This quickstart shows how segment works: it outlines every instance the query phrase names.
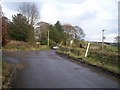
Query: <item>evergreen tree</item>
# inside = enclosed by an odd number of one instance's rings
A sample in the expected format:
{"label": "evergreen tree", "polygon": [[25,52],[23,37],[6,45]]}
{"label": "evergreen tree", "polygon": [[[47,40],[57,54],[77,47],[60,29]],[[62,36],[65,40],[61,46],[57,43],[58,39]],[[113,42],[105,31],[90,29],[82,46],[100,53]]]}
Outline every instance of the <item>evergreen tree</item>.
{"label": "evergreen tree", "polygon": [[12,16],[12,22],[9,22],[8,29],[8,33],[11,39],[22,41],[25,41],[26,42],[34,39],[34,34],[33,30],[34,28],[30,25],[29,24],[26,18],[26,17],[21,14],[17,14],[17,15]]}
{"label": "evergreen tree", "polygon": [[49,31],[50,35],[49,35],[51,40],[55,41],[56,43],[60,43],[62,38],[59,32],[56,28],[55,26],[50,25],[49,27]]}
{"label": "evergreen tree", "polygon": [[60,37],[60,41],[64,43],[65,43],[66,37],[66,35],[60,22],[61,21],[57,21],[55,25],[54,25],[57,30],[58,30]]}

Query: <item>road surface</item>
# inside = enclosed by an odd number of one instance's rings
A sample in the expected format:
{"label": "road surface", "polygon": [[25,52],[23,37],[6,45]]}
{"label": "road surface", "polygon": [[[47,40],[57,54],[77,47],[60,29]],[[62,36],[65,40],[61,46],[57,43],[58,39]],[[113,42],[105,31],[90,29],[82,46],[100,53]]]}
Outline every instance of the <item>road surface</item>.
{"label": "road surface", "polygon": [[75,63],[65,59],[65,58],[58,56],[55,52],[55,51],[50,50],[52,51],[25,51],[13,52],[9,53],[3,52],[3,55],[4,59],[10,62],[17,64],[22,64],[24,65],[24,69],[19,73],[19,78],[16,79],[16,85],[13,87],[22,88],[118,88],[118,82],[111,77],[102,73],[103,72],[97,72],[97,70],[86,67]]}
{"label": "road surface", "polygon": [[1,63],[2,57],[2,50],[0,48],[0,90],[2,87],[2,67]]}

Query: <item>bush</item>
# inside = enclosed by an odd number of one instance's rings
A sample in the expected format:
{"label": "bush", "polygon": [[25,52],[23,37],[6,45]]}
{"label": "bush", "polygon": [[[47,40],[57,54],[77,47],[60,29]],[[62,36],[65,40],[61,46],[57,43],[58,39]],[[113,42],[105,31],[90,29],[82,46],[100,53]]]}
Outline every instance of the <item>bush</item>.
{"label": "bush", "polygon": [[13,65],[9,63],[3,61],[2,64],[2,82],[3,86],[6,85],[7,82],[10,77],[10,75],[13,69]]}
{"label": "bush", "polygon": [[47,45],[48,41],[46,38],[45,40],[43,40],[41,41],[41,45]]}
{"label": "bush", "polygon": [[59,49],[61,49],[61,51],[69,52],[69,51],[74,54],[80,56],[78,55],[83,55],[85,53],[85,49],[80,48],[76,48],[64,47],[63,46]]}
{"label": "bush", "polygon": [[118,53],[109,52],[105,52],[104,50],[104,52],[95,50],[90,50],[89,55],[88,53],[88,58],[93,58],[93,59],[101,61],[101,63],[113,65],[118,65]]}
{"label": "bush", "polygon": [[[95,49],[96,50],[89,50],[88,54],[88,58],[95,59],[97,61],[99,61],[103,64],[107,64],[116,66],[117,64],[118,66],[118,53],[114,52],[106,51],[103,52]],[[60,50],[65,52],[69,52],[69,51],[75,55],[80,56],[80,55],[84,56],[86,49],[80,48],[74,48],[70,49],[70,47],[66,47],[64,46],[63,48],[63,45],[60,49]]]}
{"label": "bush", "polygon": [[56,46],[58,44],[56,42],[51,39],[50,38],[49,43],[50,47]]}
{"label": "bush", "polygon": [[98,49],[93,49],[93,48],[88,51],[88,56],[86,57],[84,57],[86,49],[82,48],[74,48],[70,49],[70,47],[67,47],[63,46],[59,49],[61,50],[60,52],[70,56],[71,57],[77,58],[76,60],[80,59],[78,60],[82,61],[81,60],[85,62],[86,63],[100,67],[104,69],[115,73],[120,74],[119,70],[120,68],[120,62],[118,58],[120,58],[120,54],[117,54],[119,53],[115,51],[117,50],[113,49],[111,52],[111,50],[107,50],[101,51]]}
{"label": "bush", "polygon": [[62,51],[69,52],[70,50],[70,48],[62,46],[63,47],[60,47],[61,52]]}
{"label": "bush", "polygon": [[6,49],[17,49],[22,50],[34,48],[32,46],[25,42],[19,41],[11,41],[3,48]]}

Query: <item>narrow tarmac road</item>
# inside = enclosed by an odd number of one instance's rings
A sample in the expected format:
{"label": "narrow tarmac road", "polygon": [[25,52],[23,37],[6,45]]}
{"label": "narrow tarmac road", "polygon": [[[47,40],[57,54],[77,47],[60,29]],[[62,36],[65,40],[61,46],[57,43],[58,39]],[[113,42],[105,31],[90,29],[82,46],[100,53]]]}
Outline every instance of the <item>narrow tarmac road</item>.
{"label": "narrow tarmac road", "polygon": [[2,59],[2,50],[0,48],[0,90],[2,87],[2,67],[1,63]]}
{"label": "narrow tarmac road", "polygon": [[19,63],[24,63],[25,67],[20,73],[19,78],[16,79],[16,85],[13,87],[20,88],[118,88],[118,82],[112,78],[106,75],[102,74],[102,72],[98,72],[87,67],[82,66],[70,61],[65,59],[65,58],[58,56],[55,52],[55,51],[50,50],[52,51],[30,51],[32,52],[26,51],[22,51],[9,53],[3,52],[3,56],[5,57],[7,61],[18,64]]}

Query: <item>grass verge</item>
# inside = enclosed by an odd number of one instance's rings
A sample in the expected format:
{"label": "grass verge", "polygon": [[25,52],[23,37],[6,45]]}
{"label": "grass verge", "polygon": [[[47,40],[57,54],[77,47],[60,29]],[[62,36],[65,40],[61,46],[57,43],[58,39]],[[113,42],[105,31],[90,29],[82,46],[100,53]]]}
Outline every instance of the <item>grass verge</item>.
{"label": "grass verge", "polygon": [[12,80],[12,78],[14,67],[12,64],[2,61],[1,65],[2,63],[2,89],[6,89],[10,88]]}
{"label": "grass verge", "polygon": [[74,60],[81,62],[83,62],[89,65],[103,69],[105,71],[109,72],[118,77],[119,75],[120,77],[120,73],[118,69],[120,69],[120,67],[116,66],[118,65],[115,66],[108,64],[101,63],[99,60],[96,60],[92,58],[85,57],[82,55],[78,56],[70,52],[61,51],[57,51],[58,54],[62,54],[67,56],[68,58],[72,58]]}

